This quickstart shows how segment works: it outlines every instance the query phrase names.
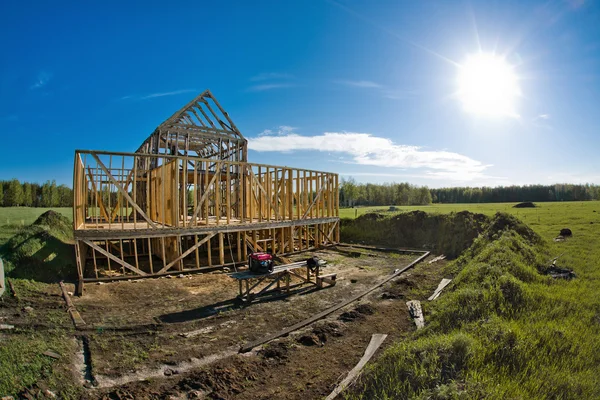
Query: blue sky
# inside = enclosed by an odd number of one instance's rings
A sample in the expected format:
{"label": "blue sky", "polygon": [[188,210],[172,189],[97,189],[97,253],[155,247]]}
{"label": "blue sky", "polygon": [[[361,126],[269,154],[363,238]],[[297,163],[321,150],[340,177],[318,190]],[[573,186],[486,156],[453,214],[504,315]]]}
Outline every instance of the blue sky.
{"label": "blue sky", "polygon": [[[210,89],[249,141],[249,161],[333,171],[363,182],[408,182],[432,187],[577,182],[600,183],[600,134],[600,4],[582,0],[537,2],[519,1],[377,1],[355,0],[322,1],[154,2],[34,2],[0,1],[0,120],[2,128],[0,179],[16,178],[39,182],[51,179],[71,185],[74,149],[134,151],[154,128],[202,90]],[[485,115],[469,112],[461,100],[459,77],[470,57],[480,53],[493,54],[512,70],[519,92],[511,101],[512,115]]]}

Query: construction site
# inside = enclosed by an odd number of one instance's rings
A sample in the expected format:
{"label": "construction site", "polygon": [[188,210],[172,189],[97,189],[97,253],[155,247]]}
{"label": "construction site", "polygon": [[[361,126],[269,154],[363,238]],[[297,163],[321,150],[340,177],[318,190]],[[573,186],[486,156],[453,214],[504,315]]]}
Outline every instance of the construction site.
{"label": "construction site", "polygon": [[[209,91],[205,91],[156,128],[134,153],[78,149],[75,153],[73,184],[74,283],[30,287],[17,280],[0,311],[0,319],[10,319],[12,329],[28,329],[34,324],[56,340],[46,355],[56,360],[55,374],[64,374],[63,383],[53,385],[66,398],[140,399],[144,398],[283,399],[336,397],[355,381],[366,361],[382,348],[423,324],[419,301],[431,296],[442,276],[446,257],[432,257],[429,250],[400,248],[388,234],[388,247],[363,246],[348,230],[352,245],[340,242],[339,191],[338,174],[248,162],[248,143],[229,116]],[[68,219],[50,211],[32,225],[33,229],[70,230]],[[38,382],[19,394],[26,398],[43,395],[48,388]],[[420,225],[408,220],[391,229],[400,233],[406,226],[412,238]],[[447,235],[445,222],[437,222],[427,235]],[[475,227],[465,237],[453,235],[467,247],[479,233]],[[51,266],[48,256],[42,260],[38,271]],[[478,226],[470,216],[459,216],[474,227]],[[36,312],[14,313],[25,305]],[[359,222],[368,226],[371,216]]]}
{"label": "construction site", "polygon": [[339,243],[339,191],[337,174],[295,168],[249,163],[247,157],[247,141],[227,114],[209,91],[205,91],[164,122],[146,139],[135,153],[78,150],[75,155],[74,172],[74,233],[76,244],[79,283],[77,293],[81,295],[84,282],[199,271],[223,267],[235,268],[246,263],[249,253],[264,252],[279,256]]}

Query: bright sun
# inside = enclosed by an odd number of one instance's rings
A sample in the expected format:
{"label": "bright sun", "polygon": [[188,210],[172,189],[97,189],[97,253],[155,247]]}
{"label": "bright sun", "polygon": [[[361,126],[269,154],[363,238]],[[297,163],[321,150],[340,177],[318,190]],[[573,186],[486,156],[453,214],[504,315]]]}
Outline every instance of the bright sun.
{"label": "bright sun", "polygon": [[458,79],[458,97],[462,101],[465,111],[484,116],[501,117],[517,117],[515,106],[517,97],[521,94],[517,79],[512,67],[501,58],[492,54],[482,54],[469,57],[460,67]]}

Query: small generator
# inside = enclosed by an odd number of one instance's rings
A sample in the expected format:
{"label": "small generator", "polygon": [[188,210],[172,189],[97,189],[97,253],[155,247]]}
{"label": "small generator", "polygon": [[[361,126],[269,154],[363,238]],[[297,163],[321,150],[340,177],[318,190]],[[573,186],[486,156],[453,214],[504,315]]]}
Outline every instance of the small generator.
{"label": "small generator", "polygon": [[261,252],[256,252],[249,255],[248,262],[249,270],[254,273],[260,274],[264,274],[273,272],[274,266],[273,259],[272,255],[267,253]]}

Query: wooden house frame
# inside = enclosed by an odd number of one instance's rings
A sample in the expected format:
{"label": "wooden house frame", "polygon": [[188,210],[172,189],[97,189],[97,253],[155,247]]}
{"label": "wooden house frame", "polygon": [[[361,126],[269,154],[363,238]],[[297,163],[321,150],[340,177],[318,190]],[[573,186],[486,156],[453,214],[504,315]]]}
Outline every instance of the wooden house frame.
{"label": "wooden house frame", "polygon": [[135,153],[76,150],[74,167],[74,231],[79,284],[76,291],[82,292],[84,282],[158,276],[167,274],[192,272],[228,266],[236,269],[246,263],[249,252],[266,251],[280,256],[339,243],[339,197],[338,174],[247,162],[247,142],[210,92],[206,90],[158,127]]}

